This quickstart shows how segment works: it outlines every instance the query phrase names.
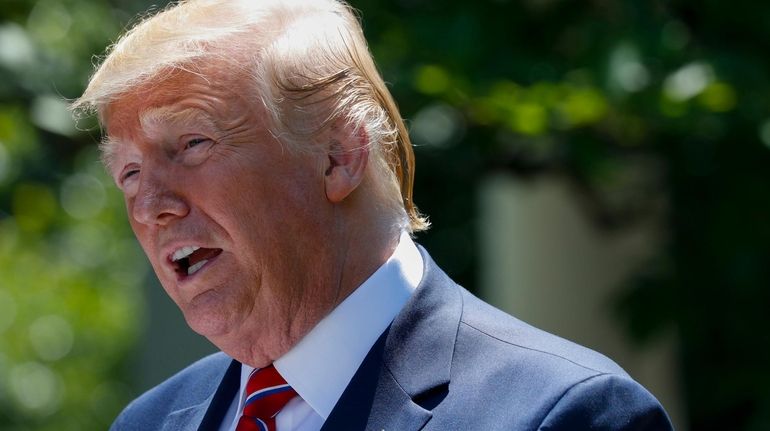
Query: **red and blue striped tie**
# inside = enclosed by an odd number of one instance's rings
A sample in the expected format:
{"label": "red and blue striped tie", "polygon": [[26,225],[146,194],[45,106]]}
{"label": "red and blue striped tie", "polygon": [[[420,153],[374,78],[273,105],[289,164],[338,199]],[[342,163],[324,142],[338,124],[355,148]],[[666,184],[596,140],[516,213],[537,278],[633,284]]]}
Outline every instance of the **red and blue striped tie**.
{"label": "red and blue striped tie", "polygon": [[247,397],[244,404],[243,413],[236,427],[236,431],[276,431],[275,418],[288,402],[298,394],[291,388],[272,365],[261,369],[252,371],[246,387]]}

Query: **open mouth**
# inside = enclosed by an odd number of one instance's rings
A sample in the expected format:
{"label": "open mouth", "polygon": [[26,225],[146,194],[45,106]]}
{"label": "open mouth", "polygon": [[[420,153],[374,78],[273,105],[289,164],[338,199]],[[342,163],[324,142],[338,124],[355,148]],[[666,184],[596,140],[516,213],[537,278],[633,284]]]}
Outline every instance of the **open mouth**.
{"label": "open mouth", "polygon": [[215,248],[203,248],[196,246],[187,246],[181,248],[174,252],[170,259],[176,273],[182,276],[191,276],[197,272],[212,259],[219,255],[223,249]]}

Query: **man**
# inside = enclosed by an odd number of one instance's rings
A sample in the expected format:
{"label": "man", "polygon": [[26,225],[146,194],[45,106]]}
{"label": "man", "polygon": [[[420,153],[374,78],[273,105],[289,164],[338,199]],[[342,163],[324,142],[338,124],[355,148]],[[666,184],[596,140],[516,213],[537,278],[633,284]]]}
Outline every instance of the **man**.
{"label": "man", "polygon": [[188,324],[223,351],[197,362],[131,403],[112,425],[114,430],[531,430],[540,429],[665,430],[671,426],[659,402],[609,359],[529,326],[489,306],[452,282],[408,235],[428,226],[412,202],[413,157],[408,136],[395,104],[373,64],[359,23],[348,6],[335,0],[191,0],[172,7],[138,24],[113,46],[74,108],[96,110],[106,133],[102,148],[106,165],[125,197],[130,223],[163,286],[182,311]]}

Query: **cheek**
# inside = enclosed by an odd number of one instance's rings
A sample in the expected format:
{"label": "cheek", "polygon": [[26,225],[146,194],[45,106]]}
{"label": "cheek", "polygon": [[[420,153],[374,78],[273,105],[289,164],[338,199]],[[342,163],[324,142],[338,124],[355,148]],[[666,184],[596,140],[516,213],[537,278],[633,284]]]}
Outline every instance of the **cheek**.
{"label": "cheek", "polygon": [[318,220],[325,198],[322,171],[313,168],[313,160],[302,158],[292,158],[287,154],[266,154],[261,159],[248,152],[215,161],[199,171],[195,182],[198,205],[236,241],[253,241],[261,248],[270,243],[282,240],[300,241]]}

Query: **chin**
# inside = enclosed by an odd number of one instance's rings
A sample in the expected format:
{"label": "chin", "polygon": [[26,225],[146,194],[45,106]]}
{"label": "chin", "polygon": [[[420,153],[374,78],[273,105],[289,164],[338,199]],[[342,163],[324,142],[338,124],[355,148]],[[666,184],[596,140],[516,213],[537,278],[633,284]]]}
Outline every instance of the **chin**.
{"label": "chin", "polygon": [[210,339],[220,337],[230,333],[234,324],[232,321],[236,314],[223,304],[215,300],[208,300],[206,301],[197,301],[193,304],[188,304],[182,311],[188,326],[196,333]]}
{"label": "chin", "polygon": [[223,336],[229,332],[229,322],[227,322],[224,316],[214,316],[206,314],[202,315],[195,313],[184,313],[185,319],[189,327],[195,332],[204,337],[211,339]]}

